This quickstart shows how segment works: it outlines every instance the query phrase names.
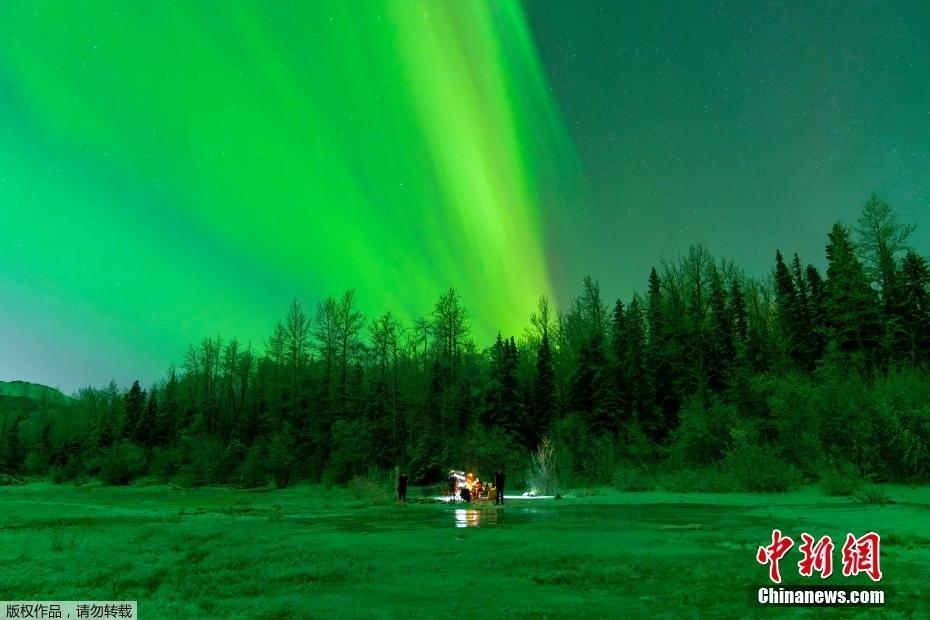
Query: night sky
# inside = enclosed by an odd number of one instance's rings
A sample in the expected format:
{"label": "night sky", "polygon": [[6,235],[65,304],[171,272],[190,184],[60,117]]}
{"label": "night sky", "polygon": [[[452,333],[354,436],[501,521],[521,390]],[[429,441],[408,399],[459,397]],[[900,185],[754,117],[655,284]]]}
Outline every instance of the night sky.
{"label": "night sky", "polygon": [[428,313],[435,298],[450,285],[461,289],[479,345],[488,344],[497,330],[519,334],[540,293],[566,305],[586,273],[597,277],[610,298],[643,289],[650,266],[699,242],[762,277],[771,270],[775,247],[821,265],[827,230],[837,218],[850,222],[873,190],[919,227],[911,242],[925,254],[930,246],[930,6],[925,3],[701,3],[368,1],[328,2],[5,2],[0,5],[0,379],[26,379],[73,390],[84,384],[158,380],[188,345],[208,335],[236,336],[258,348],[294,295],[312,312],[320,297],[356,287],[362,309],[371,314],[390,310],[408,320]]}
{"label": "night sky", "polygon": [[873,191],[893,205],[901,220],[919,225],[911,241],[925,255],[930,249],[930,4],[923,2],[636,2],[526,2],[527,15],[547,76],[582,163],[587,190],[581,199],[567,201],[556,208],[572,212],[573,224],[550,233],[546,251],[556,285],[572,287],[588,272],[600,278],[604,290],[615,296],[642,289],[649,270],[659,256],[674,257],[701,242],[716,255],[734,259],[752,275],[763,276],[773,268],[775,248],[823,266],[827,231],[838,218],[853,224],[863,203]]}

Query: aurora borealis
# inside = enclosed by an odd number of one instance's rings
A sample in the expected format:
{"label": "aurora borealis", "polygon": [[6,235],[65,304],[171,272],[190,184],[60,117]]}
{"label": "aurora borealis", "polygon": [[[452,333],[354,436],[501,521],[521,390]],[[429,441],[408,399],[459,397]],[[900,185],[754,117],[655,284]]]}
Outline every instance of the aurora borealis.
{"label": "aurora borealis", "polygon": [[600,278],[608,295],[627,295],[643,286],[649,266],[700,241],[762,275],[777,248],[819,261],[828,224],[840,217],[850,221],[870,191],[878,191],[920,229],[912,241],[927,244],[930,155],[930,15],[918,2],[885,13],[861,2],[819,7],[810,14],[765,3],[682,9],[662,3],[370,0],[362,2],[111,2],[3,2],[0,14],[0,379],[27,379],[72,390],[82,385],[158,379],[190,342],[218,333],[259,347],[294,295],[312,310],[319,298],[355,287],[361,307],[369,316],[389,310],[408,320],[427,314],[439,293],[451,286],[460,289],[481,347],[499,330],[518,334],[541,293],[564,304],[586,272]]}
{"label": "aurora borealis", "polygon": [[544,170],[571,169],[570,149],[541,73],[519,3],[331,2],[303,3],[6,3],[0,10],[1,167],[2,324],[0,375],[22,376],[72,388],[112,376],[126,380],[122,367],[138,368],[152,381],[192,342],[213,333],[240,337],[258,347],[294,295],[311,309],[321,297],[356,287],[362,308],[370,314],[391,310],[407,320],[428,314],[439,293],[454,285],[469,302],[475,334],[488,339],[497,329],[516,330],[543,293],[552,294],[543,252],[538,178]]}

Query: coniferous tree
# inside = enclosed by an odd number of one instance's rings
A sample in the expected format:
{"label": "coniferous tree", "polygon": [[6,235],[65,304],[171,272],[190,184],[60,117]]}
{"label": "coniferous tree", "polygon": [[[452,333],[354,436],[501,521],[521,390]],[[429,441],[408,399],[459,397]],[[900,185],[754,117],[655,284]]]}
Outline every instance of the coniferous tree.
{"label": "coniferous tree", "polygon": [[738,278],[734,277],[731,282],[729,293],[729,303],[733,320],[733,328],[734,342],[741,343],[745,341],[748,335],[748,319],[746,303],[744,294]]}
{"label": "coniferous tree", "polygon": [[828,264],[826,290],[826,301],[830,336],[838,352],[844,355],[861,356],[866,368],[874,367],[876,355],[881,338],[881,328],[878,303],[874,289],[870,286],[862,265],[857,256],[847,228],[838,222],[831,231],[826,251]]}
{"label": "coniferous tree", "polygon": [[574,371],[571,382],[570,395],[570,406],[573,411],[581,413],[590,427],[600,432],[613,433],[617,427],[617,404],[608,371],[604,340],[606,316],[606,310],[601,297],[598,283],[589,276],[584,279],[582,296],[576,302],[579,327],[579,347],[576,354]]}
{"label": "coniferous tree", "polygon": [[624,303],[618,299],[615,304],[611,320],[610,338],[612,386],[616,393],[616,400],[620,410],[624,415],[628,415],[631,410],[631,402],[629,376],[630,362],[627,355],[629,344],[628,340],[630,331],[627,314],[624,309]]}
{"label": "coniferous tree", "polygon": [[157,438],[158,432],[157,425],[160,418],[158,404],[157,389],[154,385],[148,392],[148,400],[140,416],[132,433],[132,440],[138,444],[150,448],[157,444]]}
{"label": "coniferous tree", "polygon": [[137,440],[136,431],[143,414],[146,396],[145,391],[141,389],[138,380],[135,380],[124,398],[125,400],[125,411],[126,415],[125,424],[125,436],[130,439]]}
{"label": "coniferous tree", "polygon": [[745,294],[743,292],[739,277],[733,275],[727,295],[728,306],[732,323],[733,358],[731,373],[739,379],[734,381],[732,375],[729,382],[729,390],[744,389],[749,375],[752,371],[750,352],[748,313]]}
{"label": "coniferous tree", "polygon": [[911,362],[930,362],[930,266],[925,258],[910,249],[902,260],[901,275],[902,303],[901,305],[904,330],[907,336],[907,355]]}
{"label": "coniferous tree", "polygon": [[708,342],[708,349],[705,360],[706,366],[705,374],[707,378],[709,387],[715,392],[721,393],[726,387],[735,353],[733,308],[727,305],[727,296],[722,279],[717,268],[711,263],[710,270],[710,328]]}
{"label": "coniferous tree", "polygon": [[818,360],[822,358],[826,350],[827,338],[827,322],[826,291],[824,282],[818,270],[810,264],[806,267],[805,279],[809,293],[810,321],[811,332],[809,349],[814,360]]}
{"label": "coniferous tree", "polygon": [[[470,339],[465,308],[454,289],[442,296],[430,315],[405,329],[387,313],[367,324],[350,293],[322,301],[311,323],[295,301],[256,355],[233,339],[207,338],[189,349],[183,373],[171,373],[147,393],[139,387],[83,390],[77,401],[87,429],[43,425],[44,417],[24,418],[13,435],[30,438],[34,450],[10,458],[11,415],[0,420],[0,465],[39,471],[46,469],[34,456],[51,437],[93,476],[115,456],[144,452],[124,439],[155,450],[153,463],[177,456],[176,467],[198,484],[208,481],[264,484],[272,473],[280,486],[299,476],[344,481],[371,468],[405,467],[413,480],[433,482],[450,466],[516,467],[548,432],[568,465],[597,481],[606,481],[620,457],[677,453],[696,433],[713,442],[729,442],[732,427],[745,445],[771,441],[786,459],[800,450],[787,441],[809,420],[813,434],[856,419],[819,400],[851,380],[830,370],[861,366],[873,372],[862,384],[863,398],[870,398],[871,382],[884,382],[885,362],[900,364],[890,381],[923,380],[930,353],[930,271],[926,259],[896,243],[904,238],[877,206],[861,220],[856,245],[843,227],[831,231],[826,278],[796,255],[789,263],[777,252],[774,277],[760,281],[746,276],[697,245],[687,256],[651,271],[645,296],[615,302],[609,315],[596,281],[589,277],[567,312],[551,311],[544,298],[521,340],[501,337],[484,352]],[[899,464],[871,454],[862,439],[836,440],[865,469],[878,462],[889,479],[912,471],[923,440],[919,401],[905,402],[901,413],[893,393],[888,425],[882,418],[880,444],[910,446]],[[69,461],[57,455],[51,464],[58,473]],[[636,450],[616,450],[629,440],[641,442]]]}
{"label": "coniferous tree", "polygon": [[625,346],[624,356],[626,361],[627,395],[627,407],[630,416],[641,424],[644,417],[654,411],[654,403],[650,375],[647,369],[647,347],[645,327],[645,319],[639,298],[635,296],[627,308],[625,324],[626,330],[624,338]]}
{"label": "coniferous tree", "polygon": [[530,411],[532,415],[527,420],[530,431],[530,446],[536,447],[543,434],[548,430],[555,419],[559,410],[558,387],[557,379],[558,375],[553,347],[553,341],[555,326],[547,296],[541,296],[538,302],[537,309],[530,317],[532,331],[529,339],[538,341],[532,382]]}
{"label": "coniferous tree", "polygon": [[556,408],[556,395],[555,372],[553,361],[552,349],[549,340],[549,335],[546,331],[542,337],[537,353],[533,398],[534,414],[531,425],[536,431],[531,443],[535,446],[541,437],[541,430],[549,428],[555,418]]}
{"label": "coniferous tree", "polygon": [[800,361],[802,368],[809,371],[813,368],[817,359],[813,346],[813,327],[811,299],[811,295],[805,272],[802,268],[800,257],[795,253],[792,260],[791,275],[797,292],[796,305],[795,329],[799,340],[797,344],[801,357]]}
{"label": "coniferous tree", "polygon": [[517,351],[514,339],[503,339],[499,333],[491,352],[490,383],[486,398],[482,422],[488,430],[503,430],[515,436],[522,436],[525,430],[522,412],[522,405],[518,390],[517,367]]}
{"label": "coniferous tree", "polygon": [[650,400],[656,406],[650,411],[643,411],[643,429],[652,440],[661,441],[668,433],[670,411],[676,408],[674,378],[671,371],[669,327],[665,312],[661,282],[656,269],[652,267],[648,282],[648,303],[646,315],[648,333],[647,364],[650,374],[649,383],[653,390]]}
{"label": "coniferous tree", "polygon": [[157,425],[157,433],[158,445],[169,445],[175,442],[179,428],[182,424],[179,388],[177,376],[173,366],[169,373],[169,377],[164,388],[164,396],[160,407]]}
{"label": "coniferous tree", "polygon": [[794,279],[786,264],[780,251],[776,251],[775,282],[775,290],[779,325],[783,339],[786,354],[793,363],[803,367],[805,358],[803,335],[799,319],[800,315],[798,295]]}

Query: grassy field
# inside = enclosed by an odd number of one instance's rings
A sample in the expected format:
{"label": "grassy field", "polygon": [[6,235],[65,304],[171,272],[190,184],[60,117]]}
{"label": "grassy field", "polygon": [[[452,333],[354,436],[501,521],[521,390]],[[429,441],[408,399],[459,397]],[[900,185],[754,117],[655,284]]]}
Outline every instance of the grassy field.
{"label": "grassy field", "polygon": [[[846,498],[826,497],[814,488],[774,495],[631,493],[602,489],[559,500],[512,501],[505,509],[466,513],[445,505],[380,503],[346,489],[301,485],[285,490],[240,491],[223,489],[180,490],[164,486],[102,487],[34,483],[0,490],[0,600],[138,600],[141,618],[418,618],[422,617],[555,618],[823,616],[826,609],[765,609],[749,605],[749,586],[767,584],[767,569],[754,561],[756,546],[768,543],[776,526],[798,542],[781,564],[786,583],[816,583],[797,576],[799,533],[830,534],[836,543],[834,584],[870,583],[867,577],[845,578],[839,574],[839,548],[847,530],[861,535],[872,528],[882,534],[883,585],[894,587],[895,598],[885,609],[829,610],[830,615],[849,617],[927,617],[930,600],[930,488],[886,487],[894,505],[863,505]],[[669,528],[693,524],[700,529]]]}

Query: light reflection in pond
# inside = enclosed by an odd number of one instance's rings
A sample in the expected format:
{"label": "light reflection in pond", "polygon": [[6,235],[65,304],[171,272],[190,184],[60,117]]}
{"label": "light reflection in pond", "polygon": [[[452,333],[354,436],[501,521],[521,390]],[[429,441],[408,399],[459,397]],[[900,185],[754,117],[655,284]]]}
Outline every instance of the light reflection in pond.
{"label": "light reflection in pond", "polygon": [[491,525],[499,525],[501,518],[497,510],[456,509],[454,512],[455,524],[456,528],[475,527],[485,527]]}

